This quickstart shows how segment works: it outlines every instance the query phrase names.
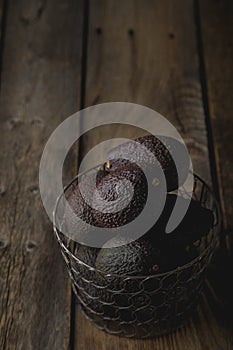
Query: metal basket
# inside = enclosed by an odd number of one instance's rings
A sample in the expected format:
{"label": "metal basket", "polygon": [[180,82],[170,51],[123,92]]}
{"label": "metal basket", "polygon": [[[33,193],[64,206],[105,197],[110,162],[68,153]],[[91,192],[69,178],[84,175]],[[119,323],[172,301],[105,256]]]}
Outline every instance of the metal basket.
{"label": "metal basket", "polygon": [[[171,271],[160,274],[141,276],[110,275],[100,271],[86,264],[73,254],[76,243],[67,238],[57,227],[61,227],[57,221],[55,208],[54,215],[54,231],[62,252],[63,257],[67,265],[69,274],[72,280],[72,286],[78,302],[86,317],[92,321],[100,328],[112,334],[133,338],[149,338],[169,333],[182,326],[195,309],[199,301],[207,268],[215,251],[219,244],[219,235],[221,227],[221,222],[219,208],[217,202],[208,186],[195,174],[194,181],[194,189],[192,197],[200,202],[202,206],[212,210],[214,215],[214,223],[209,233],[198,241],[194,242],[192,247],[187,247],[190,249],[195,248],[198,254],[192,261]],[[77,176],[65,189],[65,193],[71,189],[73,184],[77,181]],[[61,198],[62,194],[57,201],[57,206]],[[191,196],[184,192],[184,196]]]}

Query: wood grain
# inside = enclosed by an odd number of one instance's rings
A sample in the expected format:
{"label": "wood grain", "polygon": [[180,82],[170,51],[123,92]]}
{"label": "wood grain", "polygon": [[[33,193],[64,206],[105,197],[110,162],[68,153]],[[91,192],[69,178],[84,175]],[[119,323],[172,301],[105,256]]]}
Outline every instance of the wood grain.
{"label": "wood grain", "polygon": [[188,321],[185,327],[171,334],[155,339],[142,340],[132,339],[128,339],[110,335],[100,330],[83,316],[79,316],[76,331],[78,335],[78,342],[76,342],[76,348],[81,350],[85,349],[118,350],[118,349],[129,350],[136,350],[134,349],[147,350],[153,349],[160,350],[188,350],[192,349],[225,350],[231,350],[233,347],[233,339],[230,335],[232,331],[232,324],[230,324],[225,320],[217,321],[213,312],[212,307],[209,306],[209,302],[203,293],[200,305],[197,310],[192,319]]}
{"label": "wood grain", "polygon": [[3,20],[4,4],[4,1],[2,0],[0,0],[0,40],[2,40],[2,28],[3,22],[2,24]]}
{"label": "wood grain", "polygon": [[[89,106],[97,103],[113,101],[127,101],[142,104],[157,110],[169,119],[177,128],[188,145],[193,161],[195,171],[210,183],[210,171],[204,110],[199,68],[199,62],[193,1],[144,1],[130,0],[124,3],[111,0],[90,0],[88,48],[87,56],[86,95],[85,105]],[[149,349],[186,349],[190,350],[213,349],[232,349],[232,328],[225,327],[218,314],[211,311],[205,296],[197,314],[185,328],[170,335],[152,340],[129,340],[109,335],[99,330],[86,320],[77,306],[75,324],[75,337],[74,341],[76,350],[91,349],[105,350],[128,349],[140,350]],[[121,126],[98,128],[85,136],[82,143],[81,157],[97,143],[114,136],[135,137],[135,130]]]}
{"label": "wood grain", "polygon": [[69,1],[62,0],[43,1],[9,0],[4,42],[3,70],[1,78],[0,113],[1,133],[0,144],[1,180],[0,189],[1,226],[0,233],[0,298],[1,302],[0,311],[0,346],[1,350],[49,349],[64,350],[69,348],[70,338],[70,321],[71,291],[70,284],[58,246],[53,236],[52,225],[47,218],[41,203],[38,186],[38,170],[41,153],[49,135],[62,120],[79,108],[78,90],[80,86],[82,37],[82,1]]}
{"label": "wood grain", "polygon": [[227,0],[221,1],[212,1],[208,0],[204,2],[200,1],[200,20],[202,36],[203,54],[205,68],[208,102],[209,100],[209,114],[213,137],[213,141],[216,163],[220,197],[222,206],[225,229],[230,231],[230,238],[227,243],[233,242],[233,220],[232,216],[233,206],[232,200],[233,194],[233,174],[232,176],[233,160],[232,156],[233,148],[232,138],[233,134],[232,113],[233,70],[232,60],[233,58],[233,3]]}
{"label": "wood grain", "polygon": [[233,56],[233,29],[232,25],[233,15],[233,4],[229,1],[207,1],[203,2],[199,2],[199,13],[200,19],[199,23],[201,35],[200,47],[203,61],[202,69],[206,79],[204,86],[206,96],[207,108],[207,114],[213,147],[212,151],[214,154],[216,170],[217,182],[221,204],[224,224],[226,235],[227,250],[223,251],[211,268],[209,275],[209,289],[213,291],[212,296],[219,301],[219,305],[225,324],[232,327],[233,301],[232,303],[233,287],[230,279],[233,263],[233,244],[232,197],[232,187],[233,183],[232,172],[233,163],[232,160],[232,137],[233,133],[232,122],[232,102],[231,93],[233,86],[232,80],[233,76],[232,58]]}
{"label": "wood grain", "polygon": [[[144,1],[143,6],[139,0],[129,0],[124,6],[112,1],[99,1],[91,0],[90,4],[89,35],[88,39],[89,45],[88,53],[86,93],[86,106],[102,102],[117,101],[122,101],[138,103],[157,110],[176,126],[186,142],[191,152],[195,170],[210,183],[210,178],[205,120],[199,74],[199,64],[197,51],[196,32],[193,7],[192,1],[184,2],[180,0],[174,5],[169,2],[153,1]],[[125,130],[120,126],[116,128],[104,128],[96,131],[96,138],[93,132],[89,138],[86,134],[84,148],[90,149],[100,138],[109,137],[113,134],[117,135],[123,132],[130,137],[134,136],[135,131]]]}

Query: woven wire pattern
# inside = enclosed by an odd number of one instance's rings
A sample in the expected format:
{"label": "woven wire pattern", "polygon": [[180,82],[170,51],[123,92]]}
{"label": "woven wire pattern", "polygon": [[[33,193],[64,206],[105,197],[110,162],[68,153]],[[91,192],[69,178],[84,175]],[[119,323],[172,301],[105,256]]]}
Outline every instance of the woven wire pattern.
{"label": "woven wire pattern", "polygon": [[[221,225],[219,207],[210,189],[199,177],[195,175],[192,198],[201,202],[202,206],[212,210],[214,217],[213,226],[208,234],[192,244],[192,246],[186,247],[189,251],[194,248],[198,255],[190,262],[171,271],[147,276],[134,276],[112,275],[104,273],[84,263],[73,253],[76,243],[64,236],[57,228],[58,224],[54,225],[55,235],[60,245],[62,254],[67,266],[69,275],[72,281],[72,286],[78,302],[86,317],[96,324],[100,328],[112,334],[116,334],[120,336],[135,338],[148,338],[168,333],[182,326],[195,309],[199,301],[207,268],[219,244],[219,236]],[[64,190],[69,191],[77,179],[76,177]],[[191,195],[184,192],[182,196],[187,197]]]}

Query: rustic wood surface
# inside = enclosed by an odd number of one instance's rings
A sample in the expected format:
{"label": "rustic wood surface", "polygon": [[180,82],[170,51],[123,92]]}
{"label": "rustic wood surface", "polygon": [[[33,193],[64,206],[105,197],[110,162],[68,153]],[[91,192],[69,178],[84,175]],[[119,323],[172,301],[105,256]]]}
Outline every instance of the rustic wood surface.
{"label": "rustic wood surface", "polygon": [[0,0],[0,40],[2,43],[2,33],[3,19],[4,5],[3,0]]}
{"label": "rustic wood surface", "polygon": [[[220,196],[226,229],[232,229],[232,177],[231,136],[232,46],[232,36],[230,32],[233,10],[230,1],[160,0],[129,0],[125,1],[107,0],[53,0],[49,1],[7,0],[5,4],[1,53],[0,119],[2,135],[0,139],[0,204],[1,212],[0,245],[0,348],[4,350],[32,349],[75,350],[133,350],[205,350],[233,350],[233,310],[229,285],[232,263],[232,258],[225,258],[221,255],[211,268],[200,306],[193,317],[184,328],[169,335],[152,340],[130,340],[107,334],[97,328],[85,318],[74,301],[64,263],[52,233],[52,229],[40,202],[38,187],[38,165],[42,150],[49,135],[62,120],[80,108],[103,102],[116,101],[125,101],[137,103],[153,108],[168,118],[177,128],[186,142],[192,157],[195,171],[211,185]],[[133,137],[141,131],[119,126],[98,128],[85,136],[65,163],[67,179],[72,177],[76,170],[76,164],[95,144],[112,137]],[[3,6],[0,0],[0,19]]]}
{"label": "rustic wood surface", "polygon": [[[140,0],[130,0],[121,5],[114,0],[106,1],[91,0],[89,14],[89,27],[86,81],[85,106],[89,106],[100,102],[123,101],[138,103],[154,109],[167,117],[177,128],[184,138],[191,153],[196,172],[204,177],[206,181],[210,182],[209,158],[208,153],[204,111],[199,73],[199,65],[197,47],[193,1],[178,1],[172,5],[169,1],[157,1],[145,0],[142,5]],[[82,149],[84,153],[95,145],[102,138],[110,138],[114,135],[134,135],[135,131],[125,130],[125,126],[114,129],[110,126],[96,131],[85,137]]]}
{"label": "rustic wood surface", "polygon": [[209,108],[209,113],[212,130],[214,151],[216,163],[217,177],[222,208],[224,224],[228,234],[227,244],[230,250],[230,244],[233,240],[233,218],[232,214],[233,210],[233,205],[232,201],[233,195],[233,177],[232,173],[233,163],[233,144],[232,140],[233,132],[232,114],[233,68],[232,62],[233,58],[233,1],[214,1],[208,0],[206,1],[200,1],[200,19],[202,38],[204,67],[206,76],[206,90]]}
{"label": "rustic wood surface", "polygon": [[[196,22],[196,10],[191,1],[179,1],[172,4],[168,1],[144,1],[142,6],[140,1],[129,1],[121,5],[113,1],[100,1],[95,0],[90,1],[89,16],[87,62],[85,102],[85,106],[111,101],[127,101],[142,104],[159,111],[173,123],[184,138],[191,154],[195,171],[211,184],[211,173],[210,169],[204,100],[200,75],[200,68]],[[221,323],[219,309],[214,313],[209,307],[207,299],[203,296],[202,306],[192,321],[184,330],[173,333],[169,336],[153,340],[129,340],[108,335],[97,329],[87,321],[77,306],[75,322],[75,349],[157,349],[232,349],[232,320],[228,327]],[[81,157],[94,146],[105,139],[116,136],[121,137],[135,137],[135,130],[119,126],[114,128],[112,126],[98,129],[86,135],[82,142]],[[207,291],[213,293],[212,285],[208,284]]]}
{"label": "rustic wood surface", "polygon": [[42,150],[51,132],[65,117],[80,108],[78,94],[80,82],[82,39],[82,2],[60,0],[44,1],[21,1],[7,1],[7,14],[2,63],[0,109],[1,134],[0,143],[1,153],[0,157],[1,169],[0,199],[1,217],[0,240],[0,335],[0,349],[5,350],[55,349],[57,350],[68,349],[70,341],[71,303],[71,286],[56,242],[53,236],[51,223],[47,218],[41,203],[38,186],[38,168]]}

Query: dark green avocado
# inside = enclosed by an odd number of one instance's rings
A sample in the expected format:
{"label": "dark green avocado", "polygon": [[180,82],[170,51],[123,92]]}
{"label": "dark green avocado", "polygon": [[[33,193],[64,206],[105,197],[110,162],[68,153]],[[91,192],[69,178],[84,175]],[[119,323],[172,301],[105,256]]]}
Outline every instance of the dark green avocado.
{"label": "dark green avocado", "polygon": [[75,268],[76,272],[74,274],[75,282],[78,287],[78,292],[81,302],[84,307],[88,307],[88,309],[100,314],[104,312],[107,315],[113,317],[114,313],[111,309],[106,307],[105,304],[109,304],[112,299],[112,295],[104,289],[98,288],[99,285],[103,284],[101,275],[94,270],[89,268],[95,266],[95,262],[100,248],[91,247],[83,245],[76,245],[74,255],[88,266],[79,263],[75,263]]}
{"label": "dark green avocado", "polygon": [[[104,273],[131,276],[150,275],[162,273],[173,270],[179,266],[185,265],[198,255],[198,251],[193,246],[192,249],[188,249],[184,246],[169,245],[163,244],[165,242],[161,242],[155,246],[153,241],[150,241],[149,237],[146,238],[148,239],[142,238],[122,246],[110,248],[102,248],[97,255],[95,266]],[[119,242],[123,241],[125,240],[119,237]],[[111,242],[109,240],[107,244],[108,246]]]}
{"label": "dark green avocado", "polygon": [[[95,187],[101,181],[105,174],[102,172],[98,172],[97,177],[96,174],[87,175],[83,176],[79,184],[72,188],[72,192],[69,194],[65,208],[65,220],[68,231],[75,240],[82,241],[82,237],[85,237],[86,234],[90,234],[90,227],[87,227],[86,223],[93,226],[98,226],[98,225],[93,214],[93,210],[87,202],[81,193],[86,193],[91,202],[92,198]],[[76,222],[71,212],[70,207],[77,217],[81,219],[79,222]],[[93,186],[89,186],[96,177],[96,181]]]}
{"label": "dark green avocado", "polygon": [[[185,247],[191,245],[195,242],[199,240],[204,236],[208,235],[213,225],[214,219],[213,212],[209,209],[202,206],[200,202],[193,199],[191,199],[188,209],[184,217],[180,223],[172,232],[167,234],[165,230],[175,204],[178,195],[172,194],[168,194],[163,212],[158,220],[155,224],[145,236],[153,242],[158,245],[158,240],[160,241],[159,245],[162,247]],[[178,197],[183,201],[187,203],[188,199],[182,197]]]}
{"label": "dark green avocado", "polygon": [[[106,172],[114,172],[115,170],[125,166],[127,156],[134,156],[134,161],[148,167],[156,164],[155,157],[161,166],[165,176],[167,184],[167,191],[169,192],[174,190],[184,183],[187,177],[189,169],[189,158],[184,145],[180,142],[172,137],[162,136],[157,137],[153,135],[146,135],[133,140],[146,147],[153,155],[147,154],[142,157],[142,155],[138,150],[134,142],[129,141],[118,146],[109,151],[107,156],[109,160],[105,163],[104,168]],[[177,165],[180,170],[180,185],[178,181],[177,169],[173,159],[173,154],[178,154]],[[155,177],[159,177],[158,172],[156,172]]]}
{"label": "dark green avocado", "polygon": [[79,244],[76,243],[76,248],[75,246],[74,254],[80,261],[85,263],[86,265],[83,264],[79,262],[74,261],[72,264],[75,270],[75,275],[77,280],[83,277],[86,281],[91,281],[95,280],[95,274],[92,269],[88,268],[90,267],[94,267],[97,256],[100,249],[101,248],[97,248]]}
{"label": "dark green avocado", "polygon": [[162,273],[166,272],[171,271],[188,263],[194,259],[198,256],[198,251],[195,246],[191,247],[178,246],[174,245],[173,246],[169,245],[168,246],[164,245],[161,248],[160,254],[159,269],[158,273]]}
{"label": "dark green avocado", "polygon": [[85,245],[77,244],[76,245],[74,255],[80,260],[86,264],[92,267],[96,266],[95,265],[96,258],[100,249],[100,248],[93,247]]}
{"label": "dark green avocado", "polygon": [[[109,275],[108,279],[108,286],[109,294],[114,295],[115,305],[117,306],[119,321],[129,322],[134,320],[135,316],[132,310],[136,310],[142,308],[144,303],[149,302],[145,300],[141,300],[142,294],[141,292],[138,299],[134,300],[134,295],[141,290],[141,279],[134,279],[134,276],[145,276],[156,273],[159,268],[158,262],[160,259],[160,251],[151,245],[151,242],[141,239],[128,243],[122,236],[116,236],[115,238],[107,242],[106,247],[102,247],[97,256],[96,263],[96,268]],[[111,243],[123,244],[116,247],[111,247]],[[111,312],[109,316],[115,315]],[[134,306],[130,306],[132,302]]]}
{"label": "dark green avocado", "polygon": [[129,223],[137,217],[143,209],[146,203],[148,187],[146,178],[143,171],[135,164],[130,164],[125,167],[118,169],[104,177],[99,183],[94,191],[93,198],[92,207],[95,208],[94,217],[99,226],[106,228],[115,228]]}
{"label": "dark green avocado", "polygon": [[112,274],[133,276],[138,275],[145,275],[152,274],[157,271],[158,267],[158,263],[160,256],[160,250],[152,245],[150,241],[142,239],[139,239],[126,244],[126,239],[120,236],[118,236],[114,238],[113,237],[112,242],[123,245],[115,247],[111,247],[111,240],[107,242],[107,244],[102,247],[97,256],[95,264],[96,268],[106,273]]}

